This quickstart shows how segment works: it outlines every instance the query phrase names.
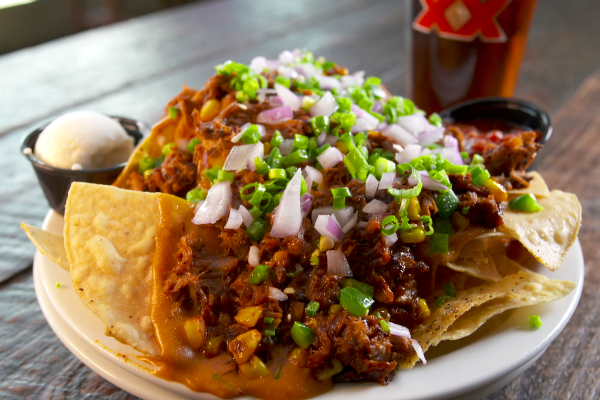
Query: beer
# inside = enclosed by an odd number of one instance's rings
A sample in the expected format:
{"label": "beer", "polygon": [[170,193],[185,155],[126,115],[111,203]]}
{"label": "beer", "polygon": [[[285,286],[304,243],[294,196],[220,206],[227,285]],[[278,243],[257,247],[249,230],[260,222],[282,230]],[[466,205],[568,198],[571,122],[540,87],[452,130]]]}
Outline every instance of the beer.
{"label": "beer", "polygon": [[513,92],[526,42],[528,29],[536,4],[535,0],[411,0],[411,34],[409,50],[408,84],[409,96],[419,108],[424,109],[428,114],[464,100],[489,96],[498,96],[509,97]]}

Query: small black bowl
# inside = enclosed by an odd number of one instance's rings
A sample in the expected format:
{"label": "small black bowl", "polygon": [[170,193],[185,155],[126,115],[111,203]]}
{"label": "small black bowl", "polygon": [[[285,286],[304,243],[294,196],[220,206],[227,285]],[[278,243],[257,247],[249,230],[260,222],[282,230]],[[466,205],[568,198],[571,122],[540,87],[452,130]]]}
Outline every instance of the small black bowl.
{"label": "small black bowl", "polygon": [[508,128],[508,129],[518,127],[531,129],[537,133],[537,141],[542,144],[546,143],[549,139],[552,133],[552,127],[549,115],[539,107],[532,103],[523,100],[511,98],[491,97],[488,97],[462,102],[441,111],[439,114],[442,119],[460,123],[475,125],[476,127],[483,126],[480,130],[486,130]]}
{"label": "small black bowl", "polygon": [[[88,170],[76,170],[57,168],[46,164],[36,158],[34,154],[25,150],[28,148],[34,151],[36,142],[43,129],[50,123],[48,122],[26,135],[22,140],[21,151],[31,163],[38,178],[40,184],[51,208],[63,216],[67,197],[72,182],[85,182],[108,185],[112,184],[122,171],[127,163],[123,163],[107,168]],[[150,131],[150,128],[143,122],[116,116],[110,116],[116,121],[125,129],[128,135],[133,137],[136,146]]]}

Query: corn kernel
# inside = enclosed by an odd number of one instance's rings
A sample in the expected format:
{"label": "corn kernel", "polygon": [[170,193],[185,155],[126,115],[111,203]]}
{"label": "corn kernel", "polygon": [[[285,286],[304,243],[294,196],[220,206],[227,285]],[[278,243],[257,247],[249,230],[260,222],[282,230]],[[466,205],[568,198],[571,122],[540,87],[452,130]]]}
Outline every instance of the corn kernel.
{"label": "corn kernel", "polygon": [[186,320],[184,327],[188,341],[193,348],[200,348],[204,343],[206,335],[206,325],[204,321],[201,317],[197,317]]}
{"label": "corn kernel", "polygon": [[503,185],[497,182],[490,177],[484,184],[483,186],[487,188],[494,197],[497,202],[503,202],[508,200],[508,195],[506,190]]}
{"label": "corn kernel", "polygon": [[211,338],[206,342],[206,345],[204,349],[205,354],[209,357],[213,357],[219,354],[220,354],[224,340],[219,336]]}
{"label": "corn kernel", "polygon": [[424,317],[428,317],[430,314],[430,310],[426,301],[426,300],[421,298],[418,303],[421,313]]}
{"label": "corn kernel", "polygon": [[333,304],[329,309],[328,314],[336,314],[340,313],[343,309],[343,308],[344,307],[339,304]]}
{"label": "corn kernel", "polygon": [[220,112],[221,108],[221,104],[219,100],[215,99],[210,99],[203,105],[200,111],[200,118],[202,122],[208,122],[214,119]]}
{"label": "corn kernel", "polygon": [[252,307],[246,307],[239,310],[234,318],[238,324],[245,326],[250,328],[255,326],[262,314],[263,310],[262,306],[254,306]]}
{"label": "corn kernel", "polygon": [[242,364],[248,362],[254,353],[260,341],[262,336],[260,332],[256,328],[249,331],[239,335],[236,337],[229,343],[228,348],[231,353],[238,363],[238,364]]}
{"label": "corn kernel", "polygon": [[417,243],[421,242],[425,240],[425,235],[424,231],[422,227],[419,226],[417,227],[411,231],[405,231],[400,233],[400,239],[401,239],[403,243]]}
{"label": "corn kernel", "polygon": [[263,376],[266,376],[270,374],[270,372],[265,363],[257,356],[253,355],[249,362],[245,363],[239,365],[239,370],[246,378],[251,379],[257,379]]}
{"label": "corn kernel", "polygon": [[334,241],[330,238],[325,236],[321,236],[320,238],[319,245],[319,251],[322,252],[333,249],[334,245]]}
{"label": "corn kernel", "polygon": [[415,197],[409,200],[407,212],[409,220],[412,221],[419,221],[420,219],[420,204],[417,198]]}

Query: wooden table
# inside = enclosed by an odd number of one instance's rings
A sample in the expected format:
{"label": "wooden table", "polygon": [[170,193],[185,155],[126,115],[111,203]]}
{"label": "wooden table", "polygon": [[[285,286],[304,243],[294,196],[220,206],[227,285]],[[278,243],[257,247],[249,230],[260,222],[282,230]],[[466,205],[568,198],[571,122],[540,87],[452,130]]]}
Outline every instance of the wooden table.
{"label": "wooden table", "polygon": [[[133,397],[96,375],[70,354],[51,331],[39,309],[33,289],[31,266],[34,250],[18,226],[23,221],[39,226],[48,208],[32,170],[18,151],[21,136],[43,120],[74,109],[88,109],[136,118],[153,124],[162,114],[165,103],[179,91],[182,83],[198,88],[214,71],[213,66],[230,58],[247,64],[254,55],[274,56],[284,49],[306,47],[353,70],[364,69],[368,75],[380,76],[393,93],[404,93],[405,15],[404,3],[397,0],[301,0],[293,2],[225,0],[185,6],[91,31],[0,57],[0,170],[3,174],[0,186],[0,399],[101,398],[119,399]],[[539,169],[552,187],[577,193],[584,208],[584,221],[580,234],[585,259],[586,281],[581,302],[568,326],[532,368],[487,399],[591,399],[600,397],[600,311],[600,217],[600,112],[600,22],[600,2],[589,0],[574,2],[548,0],[538,3],[516,95],[538,104],[553,114],[554,136],[541,154]]]}

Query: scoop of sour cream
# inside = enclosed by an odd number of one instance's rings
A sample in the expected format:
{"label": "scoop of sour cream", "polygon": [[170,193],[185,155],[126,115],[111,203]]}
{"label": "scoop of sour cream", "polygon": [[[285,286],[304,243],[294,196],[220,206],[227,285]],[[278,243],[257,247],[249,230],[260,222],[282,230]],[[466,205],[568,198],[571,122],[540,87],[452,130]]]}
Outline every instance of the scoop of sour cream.
{"label": "scoop of sour cream", "polygon": [[62,116],[51,122],[41,133],[36,142],[34,152],[36,158],[51,166],[66,169],[81,169],[85,170],[111,167],[126,161],[135,148],[133,139],[118,122],[102,114],[89,111],[76,111]]}

